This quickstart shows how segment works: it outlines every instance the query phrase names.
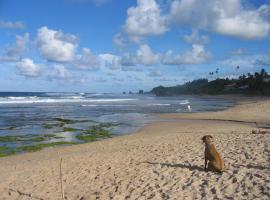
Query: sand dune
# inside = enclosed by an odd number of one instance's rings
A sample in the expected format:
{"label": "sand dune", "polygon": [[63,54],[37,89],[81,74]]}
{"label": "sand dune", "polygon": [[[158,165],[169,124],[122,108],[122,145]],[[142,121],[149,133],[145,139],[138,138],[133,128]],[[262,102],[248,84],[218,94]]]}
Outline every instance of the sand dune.
{"label": "sand dune", "polygon": [[[252,122],[256,121],[261,124],[270,123],[270,101],[263,101],[254,103],[242,104],[223,112],[182,115],[161,115],[165,118],[179,118],[175,120],[150,124],[134,134],[87,144],[64,147],[49,148],[38,152],[12,156],[0,159],[0,199],[61,199],[59,168],[60,158],[63,158],[62,169],[62,181],[64,189],[65,199],[76,199],[80,200],[95,199],[208,199],[270,199],[270,160],[269,156],[270,150],[270,133],[262,134],[251,134],[252,130],[257,130],[254,123],[243,123],[223,120],[235,120]],[[222,175],[211,172],[204,172],[203,167],[204,161],[203,157],[204,147],[201,141],[201,137],[206,134],[214,135],[215,144],[225,161],[225,171]],[[192,120],[193,118],[200,119],[211,119],[213,120]],[[218,121],[213,119],[223,119]]]}

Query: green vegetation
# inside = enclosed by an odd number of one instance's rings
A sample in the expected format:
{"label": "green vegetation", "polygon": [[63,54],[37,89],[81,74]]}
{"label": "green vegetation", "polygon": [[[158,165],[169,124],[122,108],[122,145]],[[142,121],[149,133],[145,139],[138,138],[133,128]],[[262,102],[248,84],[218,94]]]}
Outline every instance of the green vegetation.
{"label": "green vegetation", "polygon": [[74,132],[79,130],[71,127],[64,127],[63,130],[65,132]]}
{"label": "green vegetation", "polygon": [[101,124],[94,126],[86,130],[81,131],[81,133],[76,136],[76,138],[85,142],[89,142],[98,140],[99,139],[110,138],[112,136],[110,132],[104,128],[109,128],[116,125],[109,123],[101,123]]}
{"label": "green vegetation", "polygon": [[33,152],[38,151],[44,148],[56,146],[61,145],[66,145],[77,144],[73,142],[54,142],[52,143],[44,143],[35,145],[27,146],[22,146],[17,148],[17,149],[22,151]]}
{"label": "green vegetation", "polygon": [[53,124],[47,123],[45,123],[41,126],[45,129],[50,129],[58,127],[62,127],[66,124],[64,123],[51,123]]}
{"label": "green vegetation", "polygon": [[53,134],[47,134],[39,135],[27,134],[29,135],[13,136],[0,136],[0,142],[6,143],[15,142],[38,142],[47,141],[53,139],[58,139],[63,138],[58,136],[57,136]]}
{"label": "green vegetation", "polygon": [[9,148],[5,146],[0,146],[0,157],[4,157],[15,153],[14,151]]}
{"label": "green vegetation", "polygon": [[[185,94],[208,94],[212,95],[221,94],[237,94],[260,95],[270,95],[270,75],[263,69],[259,72],[255,72],[254,75],[249,73],[246,75],[242,75],[237,79],[228,79],[230,78],[222,79],[218,78],[215,80],[210,81],[207,79],[200,79],[180,85],[169,87],[165,87],[161,86],[153,88],[150,92],[158,96],[169,96]],[[213,72],[210,72],[210,76],[214,74]],[[218,74],[218,68],[215,74]],[[239,67],[236,68],[239,69]]]}
{"label": "green vegetation", "polygon": [[20,136],[1,136],[0,138],[0,142],[13,142],[20,141]]}
{"label": "green vegetation", "polygon": [[50,129],[57,128],[61,127],[60,128],[65,126],[67,124],[73,124],[78,123],[89,122],[92,120],[75,120],[71,119],[59,118],[53,118],[53,120],[57,121],[53,123],[45,123],[41,126],[45,129]]}
{"label": "green vegetation", "polygon": [[[0,146],[0,157],[6,156],[20,152],[33,152],[38,151],[44,148],[56,146],[61,145],[65,145],[78,144],[74,142],[70,142],[60,141],[50,142],[50,140],[55,139],[61,139],[65,137],[58,136],[54,134],[42,134],[38,135],[32,134],[26,134],[28,135],[8,136],[0,136],[0,145],[2,144],[4,146]],[[74,120],[58,118],[53,118],[58,122],[52,123],[45,123],[41,126],[46,129],[51,129],[57,127],[61,127],[63,132],[80,132],[75,137],[79,140],[83,142],[88,142],[95,141],[101,139],[110,138],[112,135],[108,129],[119,124],[107,123],[101,123],[97,125],[93,126],[88,129],[78,129],[70,127],[65,127],[66,124],[72,124],[82,122],[89,122],[89,120]],[[5,146],[10,143],[12,143],[17,147],[11,146]]]}
{"label": "green vegetation", "polygon": [[69,124],[80,123],[85,122],[89,122],[92,120],[75,120],[71,119],[57,118],[53,118],[54,120],[65,124]]}

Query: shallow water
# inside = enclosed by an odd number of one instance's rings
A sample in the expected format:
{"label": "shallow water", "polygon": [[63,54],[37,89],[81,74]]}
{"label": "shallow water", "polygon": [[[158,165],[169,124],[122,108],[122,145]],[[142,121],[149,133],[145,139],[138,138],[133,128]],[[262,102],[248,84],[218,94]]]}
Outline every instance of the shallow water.
{"label": "shallow water", "polygon": [[[162,97],[156,97],[152,95],[127,95],[105,94],[75,93],[0,93],[0,141],[2,136],[20,136],[30,135],[34,137],[46,134],[52,134],[59,137],[46,138],[44,141],[10,141],[0,142],[0,146],[16,147],[26,145],[33,143],[37,144],[55,142],[84,142],[75,137],[81,131],[86,130],[101,123],[110,123],[110,126],[103,128],[115,135],[127,134],[135,131],[139,128],[148,123],[158,119],[155,117],[154,113],[176,113],[189,112],[188,105],[192,107],[192,112],[211,111],[223,110],[233,105],[235,101],[226,99],[194,96]],[[58,118],[66,120],[76,120],[69,123],[61,123]],[[68,131],[72,128],[75,130]]]}

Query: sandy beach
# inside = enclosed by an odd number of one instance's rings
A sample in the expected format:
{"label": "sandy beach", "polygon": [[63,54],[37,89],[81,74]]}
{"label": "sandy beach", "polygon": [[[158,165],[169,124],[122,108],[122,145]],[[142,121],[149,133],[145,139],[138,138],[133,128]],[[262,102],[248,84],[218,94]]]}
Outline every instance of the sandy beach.
{"label": "sandy beach", "polygon": [[[48,148],[38,152],[0,158],[0,199],[18,199],[22,200],[31,199],[57,200],[61,198],[61,182],[65,199],[73,200],[112,199],[236,199],[270,199],[270,100],[261,101],[251,101],[239,102],[236,106],[225,111],[218,112],[178,114],[168,114],[158,115],[165,121],[152,123],[133,134],[91,143],[62,147]],[[215,145],[225,161],[225,171],[222,175],[212,172],[205,172],[203,168],[204,162],[204,146],[200,137],[210,133],[214,138]],[[252,134],[253,130],[265,131],[265,134]],[[60,162],[62,158],[61,168],[62,178],[60,178]]]}

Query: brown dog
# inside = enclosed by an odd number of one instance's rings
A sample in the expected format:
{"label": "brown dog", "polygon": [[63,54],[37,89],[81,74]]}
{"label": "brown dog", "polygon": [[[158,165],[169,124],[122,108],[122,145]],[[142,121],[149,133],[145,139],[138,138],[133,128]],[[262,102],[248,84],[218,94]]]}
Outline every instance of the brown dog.
{"label": "brown dog", "polygon": [[[204,166],[205,171],[209,170],[216,171],[222,173],[224,170],[224,162],[221,157],[219,153],[217,151],[212,141],[213,137],[210,135],[206,135],[202,137],[202,140],[205,144],[205,168]],[[209,159],[208,168],[207,167],[207,163]]]}

